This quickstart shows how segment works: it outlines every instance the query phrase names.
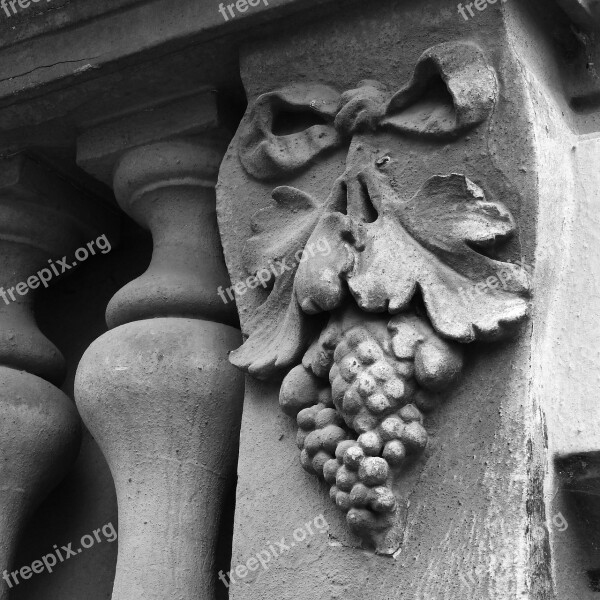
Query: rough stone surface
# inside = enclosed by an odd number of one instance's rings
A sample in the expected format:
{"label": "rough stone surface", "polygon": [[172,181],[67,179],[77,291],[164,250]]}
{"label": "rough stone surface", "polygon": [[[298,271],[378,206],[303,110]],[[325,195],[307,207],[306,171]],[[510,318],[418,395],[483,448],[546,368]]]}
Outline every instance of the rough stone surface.
{"label": "rough stone surface", "polygon": [[[126,324],[105,334],[88,349],[80,364],[75,385],[77,403],[83,419],[102,449],[113,474],[119,501],[119,557],[113,599],[124,600],[134,597],[163,599],[165,588],[177,600],[214,592],[214,543],[228,473],[234,464],[239,422],[241,381],[227,361],[227,353],[239,343],[239,331],[227,326],[193,319],[155,319]],[[172,555],[178,556],[174,569]]]}
{"label": "rough stone surface", "polygon": [[[550,569],[558,598],[592,600],[597,595],[600,536],[597,418],[597,234],[599,91],[598,1],[590,0],[524,0],[473,3],[474,16],[465,22],[453,2],[277,0],[225,22],[213,0],[50,0],[6,19],[0,8],[0,157],[23,151],[78,187],[68,210],[79,218],[93,206],[79,192],[86,188],[108,197],[109,189],[78,170],[75,160],[76,136],[93,140],[88,158],[99,162],[92,176],[110,185],[113,166],[124,149],[175,135],[197,135],[226,109],[235,127],[245,105],[238,65],[239,54],[250,108],[222,171],[220,221],[233,282],[248,280],[248,256],[259,266],[283,248],[265,241],[304,235],[313,207],[331,198],[337,179],[373,156],[376,170],[390,172],[412,210],[427,196],[441,200],[444,181],[470,193],[473,208],[484,200],[502,215],[507,241],[497,261],[524,259],[527,272],[536,263],[532,320],[507,344],[467,343],[460,380],[443,389],[437,377],[454,381],[458,363],[432,360],[433,350],[414,357],[415,379],[442,390],[443,403],[424,418],[429,444],[394,492],[409,502],[402,516],[401,552],[393,558],[377,557],[350,533],[343,511],[349,501],[342,489],[338,509],[329,497],[329,486],[301,470],[297,446],[309,432],[293,422],[301,411],[323,405],[313,424],[325,428],[339,422],[327,376],[333,340],[325,337],[298,352],[298,339],[330,331],[324,321],[295,335],[279,334],[271,319],[233,360],[258,375],[285,379],[261,382],[248,378],[231,598],[313,598],[476,599],[551,598]],[[63,392],[71,396],[76,366],[86,347],[106,330],[102,315],[112,295],[143,272],[150,259],[149,242],[134,235],[124,249],[93,261],[36,296],[36,327],[28,297],[8,308],[0,300],[0,362],[30,371],[35,393],[70,411],[63,395],[37,376],[59,383],[67,366]],[[72,472],[21,530],[13,564],[29,565],[55,545],[67,544],[117,518],[115,491],[108,468],[95,441],[85,430],[81,452]],[[152,266],[115,313],[134,300],[147,317],[184,311],[201,316],[201,304],[224,310],[209,289],[225,282],[222,271],[214,281],[198,251],[177,277],[169,239],[191,227],[182,211],[157,210],[149,221],[154,234],[168,221],[173,235],[157,236]],[[387,295],[399,298],[397,281],[431,282],[431,264],[442,263],[457,249],[419,243],[434,234],[447,246],[444,211],[398,215],[388,188],[381,187],[386,227],[375,235],[375,210],[363,211],[371,236],[370,256],[389,245],[390,223],[416,223],[410,234],[436,261],[410,260],[418,266],[409,278],[399,267],[411,246],[395,230],[394,261],[375,260],[363,269],[355,289],[370,310]],[[327,256],[315,256],[298,272],[296,296],[301,312],[288,312],[290,297],[275,294],[261,317],[288,315],[287,326],[303,314],[314,320],[351,296],[342,283],[357,257],[358,230],[345,219],[328,215],[315,232],[346,238]],[[48,574],[38,575],[11,591],[11,600],[110,599],[118,544],[100,544]],[[486,68],[471,75],[452,100],[423,84],[436,59],[418,60],[435,46],[465,41],[483,52]],[[18,184],[23,202],[18,218],[3,204],[2,231],[26,235],[62,254],[61,218],[49,211],[46,227],[27,228],[26,208],[40,189],[65,189],[54,177],[38,179],[29,171]],[[52,418],[35,421],[48,407],[33,399],[15,408],[13,392],[4,389],[6,451],[29,439],[9,433],[11,422],[28,434],[34,421],[45,433],[20,454],[29,462],[51,431]],[[25,252],[10,243],[3,245],[1,284],[47,260],[43,252]],[[278,539],[292,540],[299,527],[309,536],[263,568],[238,577],[234,569],[258,553],[273,552]],[[272,281],[237,294],[245,334],[254,332],[256,310],[271,291]],[[455,100],[480,94],[483,112],[461,129]],[[471,304],[466,317],[497,331],[499,306]],[[59,466],[40,472],[50,457],[42,456],[13,488],[64,473]],[[339,434],[329,428],[307,468],[331,472],[322,455]],[[364,466],[355,447],[345,463],[375,482],[380,471]],[[507,291],[522,321],[527,285]],[[210,104],[212,117],[204,121],[206,104],[194,99],[217,89],[222,101]],[[383,141],[374,131],[390,116],[396,129]],[[14,186],[10,168],[0,174],[0,195]],[[387,325],[377,312],[366,330],[381,334]],[[497,81],[490,115],[486,99],[486,80]],[[348,150],[352,135],[367,143],[368,151]],[[437,309],[445,336],[456,322]],[[367,370],[369,353],[353,346],[351,351]],[[387,394],[379,389],[366,399],[379,408]],[[18,505],[21,497],[4,488],[4,504]],[[380,490],[368,501],[385,508],[388,497]],[[384,273],[392,273],[384,292],[373,285]],[[356,212],[365,191],[350,186]],[[212,582],[227,560],[202,574]],[[408,349],[395,342],[385,360],[391,366],[391,354]],[[349,467],[340,480],[345,487],[355,473]],[[344,335],[354,335],[359,324],[353,318]],[[432,104],[410,105],[422,93]],[[364,439],[366,450],[378,446],[373,436]],[[214,222],[212,207],[198,217]],[[230,590],[216,581],[219,599]],[[194,296],[203,277],[211,285]],[[432,138],[455,129],[454,139]],[[402,408],[407,419],[416,416],[410,405]],[[136,318],[136,309],[113,325]]]}
{"label": "rough stone surface", "polygon": [[[250,107],[223,163],[218,190],[218,215],[226,258],[233,282],[244,281],[265,264],[247,261],[248,251],[257,255],[252,236],[271,236],[260,261],[279,263],[297,250],[294,240],[311,221],[300,216],[312,201],[333,200],[336,179],[355,177],[368,162],[353,161],[364,151],[375,167],[388,168],[394,189],[404,201],[424,206],[419,193],[430,177],[466,177],[464,189],[491,202],[501,200],[505,208],[492,210],[519,229],[494,256],[503,263],[533,264],[537,187],[533,132],[529,122],[532,108],[500,6],[491,7],[475,23],[463,24],[440,2],[400,5],[382,2],[376,12],[364,7],[321,23],[310,30],[249,46],[241,58]],[[519,341],[494,347],[477,342],[467,346],[462,382],[426,422],[431,438],[418,469],[407,480],[407,523],[400,551],[388,559],[364,552],[331,505],[326,487],[299,472],[294,425],[277,410],[278,382],[262,383],[248,377],[240,451],[238,503],[232,565],[243,564],[273,539],[290,538],[295,528],[324,512],[329,524],[328,536],[315,536],[273,560],[268,570],[249,575],[232,586],[232,598],[332,598],[392,597],[397,598],[551,598],[540,469],[543,459],[542,425],[537,406],[530,398],[529,341],[525,327]],[[340,305],[346,272],[350,291],[367,313],[387,308],[388,291],[351,284],[356,268],[342,261],[343,251],[332,244],[335,259],[331,274],[316,268],[300,284],[319,291],[317,304],[303,304],[302,290],[283,293],[287,276],[237,295],[242,327],[250,345],[256,330],[259,343],[233,359],[256,376],[270,376],[297,364],[299,357],[292,350],[309,342],[315,331],[298,324],[300,309],[284,310],[295,295],[305,314],[314,315]],[[474,118],[472,128],[458,131],[460,92],[451,91],[455,112],[443,113],[444,96],[433,83],[405,88],[422,56],[438,45],[465,39],[478,45],[490,66],[483,73],[497,72],[497,103],[487,117]],[[410,265],[415,254],[382,230],[373,236],[388,252],[366,264],[364,282],[380,282],[382,273],[392,271],[391,286],[403,276],[402,266]],[[407,96],[408,111],[397,132],[376,136],[373,124],[385,114],[386,89]],[[383,187],[368,190],[376,210],[364,213],[365,230],[383,226],[395,201]],[[406,228],[427,227],[430,236],[451,214],[440,209],[439,218],[417,214]],[[466,343],[476,338],[449,330],[425,298],[429,316],[440,334]],[[348,198],[348,217],[368,193],[349,183],[338,194]],[[488,305],[481,311],[488,327],[475,327],[482,339],[491,338],[498,309]],[[350,145],[325,129],[333,120],[342,136],[354,127],[361,132]],[[486,107],[481,68],[467,78]],[[509,267],[516,296],[526,289],[517,267]],[[276,314],[289,334],[273,335],[274,324],[263,326]],[[348,246],[362,239],[348,226],[343,237]],[[458,307],[460,300],[440,288],[440,298]],[[275,116],[261,118],[257,111],[271,105]],[[427,263],[416,270],[421,279],[434,258],[429,254]],[[455,136],[435,137],[444,128],[455,129]],[[534,526],[542,526],[543,535],[535,537],[527,533]],[[405,299],[392,306],[395,313],[406,307]],[[479,278],[472,262],[468,271],[476,282]],[[261,341],[274,358],[260,354]],[[296,208],[286,222],[284,207]],[[343,96],[336,117],[336,92]],[[453,314],[447,326],[461,323]],[[436,254],[435,243],[428,244],[429,253]],[[452,77],[441,77],[452,88]],[[494,243],[504,238],[498,229]],[[475,245],[486,246],[484,236]]]}
{"label": "rough stone surface", "polygon": [[[66,474],[77,456],[80,440],[80,421],[71,399],[53,385],[34,375],[2,366],[0,370],[1,389],[0,404],[0,438],[2,442],[2,453],[0,499],[2,510],[0,518],[0,532],[3,542],[0,551],[0,563],[2,570],[20,567],[14,565],[16,543],[24,529],[24,525],[48,494]],[[0,599],[7,600],[9,596],[9,586],[3,579],[0,583]]]}
{"label": "rough stone surface", "polygon": [[[118,291],[107,306],[107,324],[113,329],[92,345],[80,362],[75,387],[76,398],[84,420],[101,447],[113,474],[119,507],[120,538],[112,600],[141,595],[148,598],[214,596],[215,570],[221,517],[235,461],[241,413],[242,378],[225,360],[240,338],[238,330],[218,322],[232,320],[233,307],[222,303],[216,290],[229,285],[217,234],[214,210],[214,178],[223,148],[222,132],[214,130],[196,139],[170,139],[140,146],[132,139],[120,154],[108,149],[103,135],[93,136],[90,167],[115,162],[113,190],[121,207],[143,227],[152,232],[153,256],[148,271]],[[109,145],[120,138],[114,128],[108,133]],[[123,420],[119,402],[126,402],[130,412]],[[207,110],[203,123],[215,112]],[[132,468],[139,472],[139,477],[132,477]]]}

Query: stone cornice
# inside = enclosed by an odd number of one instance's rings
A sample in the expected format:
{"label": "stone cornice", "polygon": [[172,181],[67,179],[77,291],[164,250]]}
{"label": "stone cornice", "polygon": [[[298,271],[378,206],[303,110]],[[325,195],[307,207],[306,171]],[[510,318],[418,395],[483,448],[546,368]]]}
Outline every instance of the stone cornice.
{"label": "stone cornice", "polygon": [[[263,39],[291,21],[295,28],[326,15],[336,15],[343,3],[344,13],[361,3],[354,0],[268,0],[269,6],[260,5],[226,20],[219,12],[219,3],[215,0],[180,0],[175,11],[169,0],[105,0],[102,7],[52,0],[52,4],[32,6],[9,18],[0,10],[0,132],[0,156],[32,146],[46,149],[71,148],[77,132],[118,113],[136,110],[151,97],[154,103],[163,103],[189,95],[192,90],[217,89],[238,99],[242,109],[244,100],[239,79],[238,58],[240,46],[247,41]],[[576,7],[568,13],[581,24],[581,11],[592,10],[591,0],[559,0],[565,9]]]}
{"label": "stone cornice", "polygon": [[[81,21],[75,17],[76,4],[66,5],[58,10],[41,12],[33,6],[10,18],[0,11],[0,108],[0,130],[7,130],[57,118],[62,118],[87,102],[110,89],[114,92],[102,102],[123,107],[124,98],[131,97],[132,91],[144,87],[141,97],[156,96],[157,90],[151,90],[153,80],[173,85],[172,93],[204,85],[235,85],[238,78],[237,60],[239,44],[250,37],[264,37],[277,21],[293,14],[295,24],[301,23],[303,13],[306,20],[335,9],[334,0],[270,0],[268,8],[262,4],[226,21],[219,12],[219,1],[180,0],[175,7],[171,0],[127,2],[114,0],[110,5],[120,5],[121,9],[100,13],[88,10]],[[64,18],[58,24],[52,16],[59,11]],[[37,25],[34,19],[39,19],[46,25]],[[11,18],[15,21],[4,33]]]}

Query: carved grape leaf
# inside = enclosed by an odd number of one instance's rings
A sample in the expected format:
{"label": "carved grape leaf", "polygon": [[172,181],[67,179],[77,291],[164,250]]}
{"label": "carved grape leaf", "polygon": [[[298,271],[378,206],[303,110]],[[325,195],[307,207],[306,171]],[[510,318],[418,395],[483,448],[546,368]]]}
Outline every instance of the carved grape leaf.
{"label": "carved grape leaf", "polygon": [[[345,173],[336,182],[324,203],[295,188],[282,185],[273,191],[273,205],[258,212],[253,219],[253,236],[245,246],[245,264],[250,274],[262,273],[273,286],[269,296],[246,325],[249,339],[233,356],[233,363],[264,379],[295,365],[317,329],[313,325],[317,314],[335,311],[347,303],[349,291],[364,312],[404,311],[420,291],[432,323],[440,334],[461,342],[494,339],[508,334],[527,314],[528,275],[521,267],[489,258],[496,245],[509,239],[516,227],[508,210],[499,202],[487,201],[482,190],[463,175],[436,176],[428,180],[411,200],[404,198],[397,192],[393,160],[371,162],[366,153],[350,152]],[[357,87],[342,93],[322,84],[300,83],[260,96],[242,124],[240,139],[240,160],[249,174],[261,180],[289,177],[311,166],[322,153],[355,141],[367,146],[383,132],[432,140],[454,139],[490,118],[498,96],[498,81],[483,52],[472,43],[445,43],[430,48],[420,57],[411,80],[394,94],[376,81],[361,81]],[[331,252],[306,256],[306,249],[324,242]]]}
{"label": "carved grape leaf", "polygon": [[366,248],[359,256],[355,271],[349,278],[350,290],[362,309],[372,312],[387,310],[394,314],[406,308],[420,288],[430,318],[436,330],[446,337],[462,342],[495,339],[509,333],[509,329],[524,319],[528,308],[525,297],[529,289],[529,277],[523,267],[489,258],[476,249],[491,248],[514,233],[514,220],[502,203],[486,201],[483,191],[463,175],[435,176],[428,180],[409,202],[399,202],[398,197],[383,175],[373,173],[364,177],[371,197],[376,198],[380,215],[374,223],[366,225]]}
{"label": "carved grape leaf", "polygon": [[294,256],[296,252],[303,249],[322,214],[323,206],[319,205],[311,196],[295,188],[281,185],[273,190],[272,197],[274,201],[272,205],[257,212],[252,219],[252,230],[254,234],[247,242],[244,251],[246,259],[246,267],[249,273],[255,274],[262,269],[271,270],[272,265],[280,264]]}
{"label": "carved grape leaf", "polygon": [[253,219],[252,228],[255,235],[248,240],[245,251],[247,269],[252,274],[269,272],[276,281],[266,302],[259,307],[247,324],[246,328],[250,335],[242,347],[231,354],[231,362],[258,378],[266,378],[295,364],[314,336],[315,326],[312,321],[308,322],[298,303],[294,282],[301,254],[313,232],[324,215],[339,208],[340,196],[332,193],[325,202],[320,203],[309,195],[293,187],[281,186],[273,191],[273,205],[259,211]]}
{"label": "carved grape leaf", "polygon": [[303,315],[295,296],[294,282],[295,271],[286,272],[277,278],[275,285],[266,302],[259,307],[248,323],[248,328],[252,333],[242,346],[230,354],[230,360],[232,364],[246,371],[258,379],[267,379],[286,370],[300,361],[303,353],[322,326],[319,321],[309,320]]}

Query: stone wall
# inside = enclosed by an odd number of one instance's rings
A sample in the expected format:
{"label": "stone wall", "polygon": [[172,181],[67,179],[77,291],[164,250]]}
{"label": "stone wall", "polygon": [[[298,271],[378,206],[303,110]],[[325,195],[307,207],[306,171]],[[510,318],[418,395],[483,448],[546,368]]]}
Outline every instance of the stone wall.
{"label": "stone wall", "polygon": [[456,4],[441,0],[238,0],[234,3],[191,0],[20,1],[0,3],[0,477],[0,533],[0,599],[56,599],[343,598],[539,600],[593,598],[600,587],[598,556],[598,475],[596,208],[598,193],[598,3],[594,0],[485,0]]}

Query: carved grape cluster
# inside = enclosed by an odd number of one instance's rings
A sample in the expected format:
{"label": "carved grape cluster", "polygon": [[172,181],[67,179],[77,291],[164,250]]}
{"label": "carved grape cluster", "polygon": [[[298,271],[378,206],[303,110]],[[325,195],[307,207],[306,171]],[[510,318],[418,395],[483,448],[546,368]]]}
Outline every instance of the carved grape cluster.
{"label": "carved grape cluster", "polygon": [[423,452],[428,442],[423,413],[431,410],[440,399],[439,393],[455,381],[462,370],[462,350],[459,345],[440,338],[425,319],[413,313],[403,313],[390,319],[363,315],[358,321],[345,315],[335,316],[306,354],[303,363],[291,370],[284,380],[280,391],[280,404],[285,413],[296,418],[298,427],[297,439],[302,467],[330,485],[330,496],[343,511],[352,530],[364,538],[390,527],[399,504],[394,494],[394,483],[407,460]]}

